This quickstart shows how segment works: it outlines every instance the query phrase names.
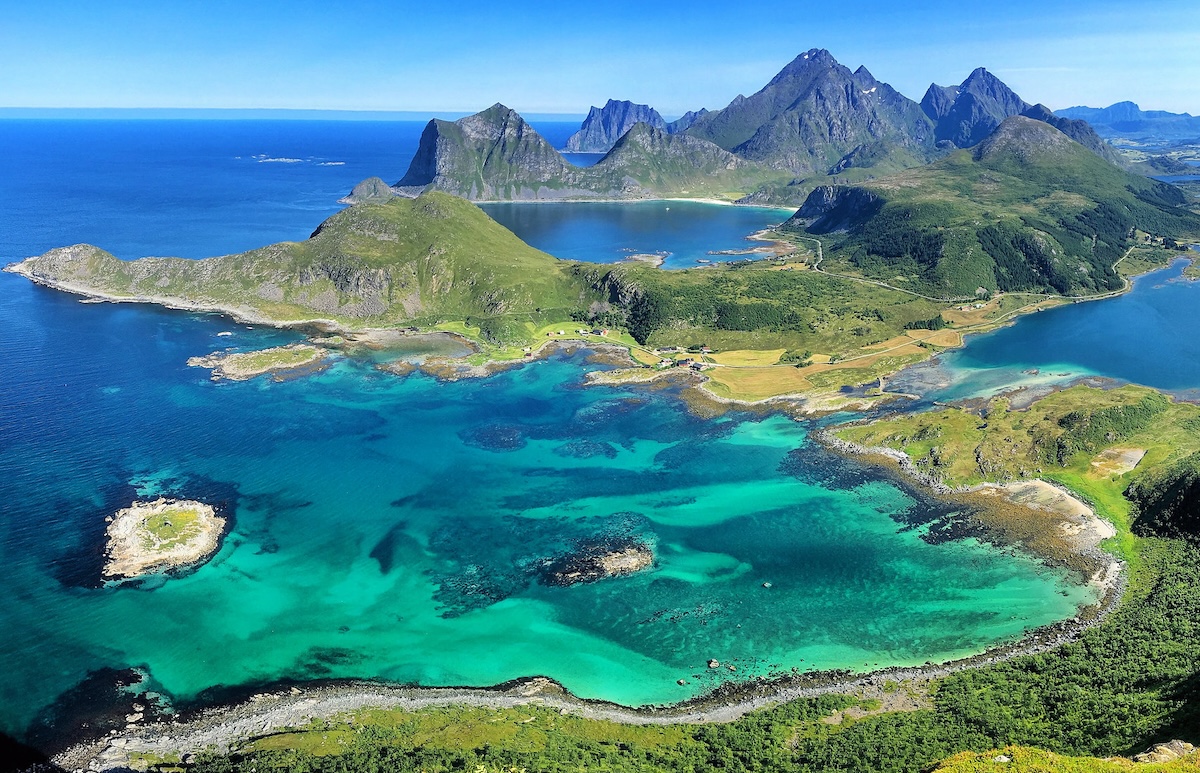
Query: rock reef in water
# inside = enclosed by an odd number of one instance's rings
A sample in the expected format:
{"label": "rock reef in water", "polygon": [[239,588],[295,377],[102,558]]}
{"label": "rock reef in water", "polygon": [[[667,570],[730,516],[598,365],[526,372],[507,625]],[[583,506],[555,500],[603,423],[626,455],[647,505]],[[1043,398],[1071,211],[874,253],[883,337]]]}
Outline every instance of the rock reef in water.
{"label": "rock reef in water", "polygon": [[151,502],[136,502],[112,516],[107,529],[107,560],[102,571],[104,577],[110,579],[131,579],[154,573],[194,566],[207,560],[217,551],[227,520],[216,513],[213,507],[202,502],[161,498]]}
{"label": "rock reef in water", "polygon": [[546,585],[562,587],[632,574],[651,567],[656,559],[653,550],[646,543],[633,539],[621,538],[582,542],[573,552],[546,562],[541,573],[541,580]]}

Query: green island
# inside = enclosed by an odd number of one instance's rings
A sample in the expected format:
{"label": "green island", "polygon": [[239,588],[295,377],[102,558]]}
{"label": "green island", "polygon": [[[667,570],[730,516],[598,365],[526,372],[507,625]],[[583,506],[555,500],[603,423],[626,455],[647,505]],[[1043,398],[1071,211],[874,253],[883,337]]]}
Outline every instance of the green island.
{"label": "green island", "polygon": [[319,363],[327,356],[327,350],[313,345],[297,344],[249,352],[215,352],[207,356],[189,358],[187,365],[212,369],[212,380],[244,380],[269,373],[294,372]]}
{"label": "green island", "polygon": [[[937,134],[956,110],[939,86],[921,104],[897,101],[848,146],[787,144],[783,133],[796,112],[813,109],[811,73],[799,59],[758,95],[697,119],[684,137],[635,126],[591,173],[561,168],[554,152],[503,105],[457,122],[431,122],[412,168],[396,189],[369,181],[308,239],[205,260],[154,258],[125,261],[89,244],[60,248],[6,268],[44,285],[98,299],[223,312],[238,319],[343,335],[397,328],[462,335],[479,348],[445,373],[484,375],[567,341],[621,345],[632,361],[596,380],[645,381],[689,367],[711,400],[796,406],[808,413],[878,405],[886,377],[978,333],[1054,305],[1109,297],[1129,289],[1128,277],[1167,264],[1200,230],[1194,199],[1116,165],[1080,126],[1051,120],[1027,105],[958,136]],[[1119,603],[1058,646],[895,679],[883,673],[774,705],[769,699],[731,715],[627,710],[618,717],[549,692],[504,692],[480,705],[350,706],[276,726],[260,720],[280,694],[229,709],[248,721],[215,733],[222,719],[198,720],[195,749],[172,728],[130,731],[113,754],[136,769],[191,771],[514,771],[523,770],[758,771],[1195,770],[1200,757],[1184,744],[1158,748],[1147,763],[1118,759],[1197,732],[1200,698],[1200,409],[1136,385],[1107,390],[1075,386],[1015,408],[1008,398],[837,427],[827,443],[899,467],[922,482],[981,497],[980,487],[1041,479],[1070,489],[1116,530],[1102,547],[1125,565]],[[562,261],[525,244],[466,199],[647,197],[671,194],[803,205],[769,237],[787,246],[781,257],[668,272],[638,261],[611,266]],[[313,364],[324,351],[308,346],[195,361],[232,378]],[[1053,558],[1059,540],[1002,505],[981,518],[982,538],[1023,545]],[[155,549],[185,540],[193,532],[174,517],[151,527]],[[886,87],[867,73],[827,67],[865,95]],[[480,138],[502,137],[513,154],[499,159]],[[810,97],[807,109],[782,87],[801,80]],[[653,559],[640,555],[609,571],[633,571]]]}

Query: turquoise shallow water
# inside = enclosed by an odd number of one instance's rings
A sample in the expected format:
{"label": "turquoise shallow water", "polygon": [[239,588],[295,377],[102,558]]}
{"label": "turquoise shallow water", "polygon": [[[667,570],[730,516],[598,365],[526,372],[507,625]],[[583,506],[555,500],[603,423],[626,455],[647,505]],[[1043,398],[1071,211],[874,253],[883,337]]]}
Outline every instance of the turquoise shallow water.
{"label": "turquoise shallow water", "polygon": [[[96,669],[143,667],[159,689],[186,700],[210,688],[284,679],[366,676],[433,685],[488,685],[521,675],[549,674],[581,695],[635,704],[684,699],[726,679],[790,668],[852,668],[953,657],[1020,635],[1025,628],[1068,617],[1091,592],[1030,560],[967,541],[930,545],[925,524],[950,517],[938,504],[811,447],[804,426],[779,417],[696,420],[670,393],[579,387],[584,357],[535,363],[487,380],[442,384],[417,374],[402,378],[378,372],[373,359],[339,361],[320,375],[300,380],[215,384],[185,360],[227,346],[252,348],[292,341],[295,334],[242,327],[222,318],[131,306],[93,305],[0,273],[0,559],[8,573],[0,604],[0,647],[7,667],[0,685],[0,730],[17,733]],[[168,254],[198,257],[304,237],[337,206],[332,202],[368,173],[399,178],[421,125],[245,122],[1,122],[0,203],[7,217],[0,259],[15,260],[67,242],[90,241],[125,257]],[[187,576],[116,588],[96,587],[105,517],[132,500],[162,493],[223,503],[235,523],[218,556]],[[539,584],[537,566],[583,539],[633,535],[654,543],[659,560],[652,572],[568,589]],[[732,248],[759,225],[715,217],[764,214],[696,204],[685,230],[613,204],[604,230],[632,211],[640,225],[600,260],[619,258],[622,246],[646,251]],[[706,669],[712,657],[735,663],[738,673]],[[716,228],[702,237],[688,230],[705,221]]]}
{"label": "turquoise shallow water", "polygon": [[1189,280],[1181,274],[1189,261],[1181,259],[1169,267],[1135,278],[1131,292],[1105,301],[1072,304],[1021,317],[1012,325],[984,335],[969,337],[967,346],[911,368],[891,379],[889,388],[908,393],[919,393],[929,400],[945,401],[987,396],[1021,387],[1040,391],[1082,378],[1097,377],[1152,386],[1188,399],[1200,399],[1200,340],[1193,333],[1200,320],[1200,282]]}
{"label": "turquoise shallow water", "polygon": [[[669,393],[581,387],[583,356],[533,363],[489,379],[443,384],[418,374],[402,378],[376,371],[370,361],[340,360],[322,374],[287,382],[214,383],[185,359],[226,345],[254,347],[290,340],[293,334],[246,329],[219,318],[130,306],[90,305],[3,274],[6,369],[0,380],[7,421],[0,428],[0,500],[6,503],[0,546],[11,592],[0,597],[1,643],[10,670],[0,686],[3,728],[19,729],[57,696],[100,667],[144,667],[157,688],[184,700],[208,688],[288,678],[371,677],[430,685],[487,685],[524,675],[550,675],[580,695],[631,704],[677,701],[727,680],[797,668],[861,668],[960,656],[1071,614],[1092,592],[1031,560],[966,541],[929,545],[923,523],[948,516],[937,504],[811,447],[803,425],[781,417],[697,420]],[[218,556],[192,574],[133,586],[95,587],[104,517],[132,499],[164,494],[224,503],[237,521]],[[656,546],[658,565],[637,576],[563,588],[540,584],[536,567],[584,539],[635,535]],[[708,657],[736,664],[738,673],[705,668]]]}

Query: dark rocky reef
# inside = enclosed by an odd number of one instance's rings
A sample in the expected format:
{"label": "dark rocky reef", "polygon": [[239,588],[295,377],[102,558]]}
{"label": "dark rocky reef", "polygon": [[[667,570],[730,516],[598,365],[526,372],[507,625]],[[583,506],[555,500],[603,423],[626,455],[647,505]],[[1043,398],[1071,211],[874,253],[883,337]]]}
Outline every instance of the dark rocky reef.
{"label": "dark rocky reef", "polygon": [[539,580],[545,585],[562,587],[632,574],[652,566],[656,557],[652,549],[647,543],[626,536],[582,541],[571,552],[546,561],[539,570]]}

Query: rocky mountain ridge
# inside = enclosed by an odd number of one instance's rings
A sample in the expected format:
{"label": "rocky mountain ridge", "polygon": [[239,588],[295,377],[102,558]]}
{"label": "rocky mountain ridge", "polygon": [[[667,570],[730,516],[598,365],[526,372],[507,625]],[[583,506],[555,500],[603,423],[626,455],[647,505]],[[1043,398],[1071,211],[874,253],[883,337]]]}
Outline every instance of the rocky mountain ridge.
{"label": "rocky mountain ridge", "polygon": [[[971,147],[984,140],[1006,118],[1021,114],[1055,127],[1106,160],[1124,166],[1121,156],[1083,121],[1056,115],[1043,105],[1030,105],[985,68],[977,68],[957,87],[930,86],[919,105],[860,67],[851,72],[824,49],[812,49],[795,58],[761,89],[748,97],[739,95],[721,110],[691,112],[669,125],[650,106],[611,100],[602,108],[594,108],[567,146],[572,150],[605,148],[607,155],[592,168],[573,166],[514,111],[500,104],[456,122],[431,121],[422,136],[419,150],[396,190],[410,196],[427,189],[447,191],[474,201],[624,199],[682,196],[712,196],[751,203],[799,205],[813,188],[828,183],[859,182],[927,164],[956,148]],[[347,197],[383,194],[377,187]],[[621,141],[637,129],[636,141]],[[668,143],[663,137],[688,138]]]}
{"label": "rocky mountain ridge", "polygon": [[567,140],[565,147],[566,152],[589,153],[607,153],[635,124],[644,123],[656,129],[668,130],[667,124],[658,112],[647,105],[609,99],[602,108],[592,106],[580,129]]}

